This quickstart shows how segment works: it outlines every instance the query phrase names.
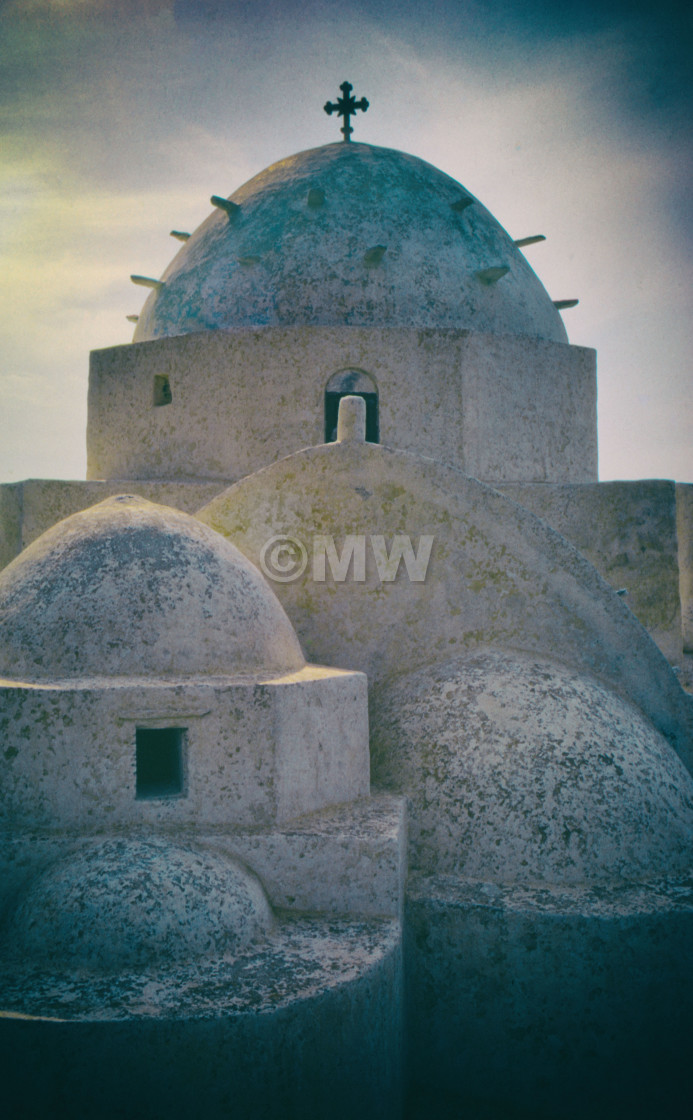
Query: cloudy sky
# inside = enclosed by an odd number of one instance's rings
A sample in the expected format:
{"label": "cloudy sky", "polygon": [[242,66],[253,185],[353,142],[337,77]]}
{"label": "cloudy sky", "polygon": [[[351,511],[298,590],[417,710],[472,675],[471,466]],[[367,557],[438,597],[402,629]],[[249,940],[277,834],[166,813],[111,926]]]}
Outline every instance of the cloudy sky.
{"label": "cloudy sky", "polygon": [[548,240],[525,251],[553,299],[579,297],[581,304],[563,315],[572,342],[597,348],[599,365],[600,473],[603,479],[657,477],[693,481],[693,307],[691,87],[692,5],[670,1],[432,0],[339,3],[309,0],[0,0],[0,290],[0,482],[30,477],[84,478],[88,350],[128,342],[133,329],[124,317],[139,310],[147,292],[129,283],[130,272],[158,276],[178,247],[168,230],[193,229],[209,214],[211,193],[227,195],[264,166],[296,151],[339,139],[339,123],[321,110],[347,78],[372,106],[356,125],[355,139],[409,151],[437,165],[476,194],[515,238],[543,232]]}

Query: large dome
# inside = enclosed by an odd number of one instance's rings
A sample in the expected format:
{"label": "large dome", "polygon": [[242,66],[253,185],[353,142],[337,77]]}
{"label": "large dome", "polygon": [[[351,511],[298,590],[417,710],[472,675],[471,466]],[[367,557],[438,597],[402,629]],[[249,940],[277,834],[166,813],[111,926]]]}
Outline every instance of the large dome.
{"label": "large dome", "polygon": [[124,494],[63,520],[36,540],[0,574],[0,675],[13,679],[36,680],[91,677],[158,676],[294,671],[306,664],[289,619],[260,573],[235,547],[189,515]]}
{"label": "large dome", "polygon": [[359,143],[337,143],[300,153],[269,167],[234,193],[228,211],[217,207],[182,247],[145,303],[134,336],[135,342],[203,331],[265,325],[296,325],[454,328],[567,342],[561,316],[513,240],[485,208],[452,178],[420,159],[398,151]]}

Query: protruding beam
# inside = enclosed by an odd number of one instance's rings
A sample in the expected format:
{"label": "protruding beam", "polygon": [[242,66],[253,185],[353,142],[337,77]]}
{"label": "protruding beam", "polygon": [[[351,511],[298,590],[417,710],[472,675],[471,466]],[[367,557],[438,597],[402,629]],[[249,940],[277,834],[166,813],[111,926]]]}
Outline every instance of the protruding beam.
{"label": "protruding beam", "polygon": [[579,301],[578,299],[565,299],[563,300],[556,300],[552,301],[555,308],[561,310],[572,308],[578,305]]}
{"label": "protruding beam", "polygon": [[170,236],[174,238],[183,242],[187,241],[191,236],[189,232],[187,232],[176,230],[170,230]]}
{"label": "protruding beam", "polygon": [[470,195],[463,195],[457,200],[450,203],[450,207],[453,211],[458,213],[463,211],[475,201]]}
{"label": "protruding beam", "polygon": [[545,235],[534,235],[515,240],[514,243],[516,247],[520,248],[546,240]]}
{"label": "protruding beam", "polygon": [[375,245],[367,250],[364,254],[364,263],[369,267],[379,264],[387,250],[387,246],[379,245]]}
{"label": "protruding beam", "polygon": [[237,216],[241,206],[227,199],[220,196],[212,195],[210,201],[212,205],[226,212],[229,219],[230,220]]}
{"label": "protruding beam", "polygon": [[126,316],[126,320],[133,323],[137,323],[139,320],[139,315],[135,314],[131,314]]}
{"label": "protruding beam", "polygon": [[490,285],[498,282],[501,278],[507,274],[509,270],[509,266],[493,266],[485,269],[479,270],[476,273],[477,278],[485,285]]}
{"label": "protruding beam", "polygon": [[308,191],[307,198],[307,206],[311,209],[317,209],[323,206],[325,202],[325,192],[320,188],[312,188]]}
{"label": "protruding beam", "polygon": [[163,287],[164,283],[163,281],[139,275],[131,275],[130,278],[134,284],[151,288],[157,290]]}

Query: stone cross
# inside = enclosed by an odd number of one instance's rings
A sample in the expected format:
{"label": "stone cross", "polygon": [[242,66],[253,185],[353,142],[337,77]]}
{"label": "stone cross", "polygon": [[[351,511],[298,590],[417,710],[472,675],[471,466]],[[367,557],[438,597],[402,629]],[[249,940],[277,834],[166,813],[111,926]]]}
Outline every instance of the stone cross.
{"label": "stone cross", "polygon": [[341,84],[342,97],[335,104],[328,101],[324,106],[324,111],[329,115],[335,112],[344,119],[344,125],[341,131],[344,137],[344,141],[348,142],[353,131],[348,120],[359,110],[365,112],[370,104],[364,96],[357,102],[351,94],[354,87],[346,81]]}

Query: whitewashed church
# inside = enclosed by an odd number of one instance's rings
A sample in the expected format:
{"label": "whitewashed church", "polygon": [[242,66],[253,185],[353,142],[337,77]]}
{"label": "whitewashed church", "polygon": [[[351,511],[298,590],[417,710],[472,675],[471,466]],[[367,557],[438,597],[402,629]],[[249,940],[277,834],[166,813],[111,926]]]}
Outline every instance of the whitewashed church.
{"label": "whitewashed church", "polygon": [[462,185],[413,155],[352,141],[354,113],[368,108],[344,82],[336,105],[344,140],[278,161],[228,198],[212,195],[210,215],[195,232],[171,231],[182,246],[161,278],[132,277],[150,290],[130,343],[91,354],[87,482],[30,481],[0,486],[0,1081],[9,1117],[278,1120],[631,1120],[688,1118],[693,1084],[693,699],[687,690],[693,647],[693,487],[666,481],[598,483],[596,354],[569,344],[562,316],[575,301],[549,296],[521,251],[540,235],[512,237]]}

